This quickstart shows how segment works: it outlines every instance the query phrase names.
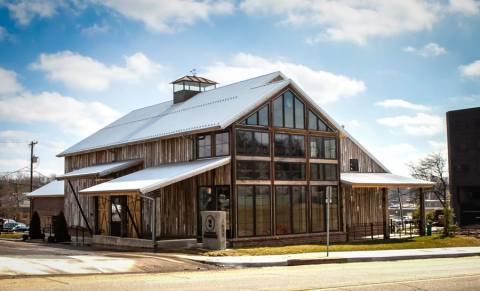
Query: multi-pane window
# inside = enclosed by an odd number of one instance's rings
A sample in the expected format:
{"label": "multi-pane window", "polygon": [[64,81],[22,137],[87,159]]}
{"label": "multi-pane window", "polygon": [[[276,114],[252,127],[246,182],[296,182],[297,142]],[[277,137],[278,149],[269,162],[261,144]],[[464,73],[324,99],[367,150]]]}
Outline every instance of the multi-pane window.
{"label": "multi-pane window", "polygon": [[275,186],[276,218],[276,235],[298,233],[302,233],[306,232],[306,220],[307,216],[306,205],[306,188],[303,186]]}
{"label": "multi-pane window", "polygon": [[211,135],[203,135],[197,137],[197,152],[198,158],[202,158],[211,157],[212,152],[212,148]]}
{"label": "multi-pane window", "polygon": [[358,173],[359,169],[358,159],[350,159],[350,171],[357,171]]}
{"label": "multi-pane window", "polygon": [[332,132],[333,130],[321,119],[314,113],[311,111],[309,111],[308,125],[308,129],[312,130],[323,131],[328,131]]}
{"label": "multi-pane window", "polygon": [[238,155],[261,156],[270,156],[270,148],[269,133],[267,132],[252,131],[242,130],[237,130],[236,139],[236,151]]}
{"label": "multi-pane window", "polygon": [[313,232],[322,232],[326,231],[326,206],[327,208],[326,197],[327,187],[331,187],[332,194],[329,212],[330,212],[330,216],[329,220],[330,226],[330,230],[337,231],[339,230],[340,221],[339,216],[339,198],[338,194],[337,187],[331,186],[311,186],[311,223]]}
{"label": "multi-pane window", "polygon": [[238,206],[238,234],[240,237],[253,236],[264,236],[271,235],[271,211],[270,186],[257,185],[257,186],[237,186],[238,198],[237,204]]}
{"label": "multi-pane window", "polygon": [[275,179],[278,180],[305,180],[305,163],[283,162],[275,162]]}
{"label": "multi-pane window", "polygon": [[275,127],[296,128],[304,129],[305,127],[304,117],[305,113],[305,106],[301,100],[297,97],[290,91],[287,91],[279,97],[274,100],[273,105],[273,116],[274,120],[273,124]]}
{"label": "multi-pane window", "polygon": [[314,163],[310,164],[310,180],[331,181],[336,181],[337,179],[337,165],[335,164],[325,164]]}
{"label": "multi-pane window", "polygon": [[221,133],[215,134],[215,156],[222,156],[229,155],[229,134],[228,132],[225,132]]}
{"label": "multi-pane window", "polygon": [[238,160],[237,162],[236,173],[237,179],[242,180],[270,180],[270,162],[266,161],[250,161]]}
{"label": "multi-pane window", "polygon": [[310,136],[310,158],[327,159],[336,159],[336,139],[333,137],[328,137]]}
{"label": "multi-pane window", "polygon": [[303,135],[281,134],[277,133],[275,136],[275,157],[305,157],[305,138]]}
{"label": "multi-pane window", "polygon": [[270,106],[266,105],[259,110],[254,113],[247,118],[242,121],[241,124],[247,125],[251,125],[268,126],[269,124],[269,119],[268,112],[269,107]]}

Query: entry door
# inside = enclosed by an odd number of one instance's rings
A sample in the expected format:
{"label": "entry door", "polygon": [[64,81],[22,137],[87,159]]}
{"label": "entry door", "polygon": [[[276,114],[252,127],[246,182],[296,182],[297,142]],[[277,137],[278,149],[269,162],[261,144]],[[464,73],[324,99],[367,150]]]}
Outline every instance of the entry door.
{"label": "entry door", "polygon": [[230,232],[230,225],[229,221],[230,217],[230,186],[226,185],[222,186],[203,186],[199,187],[198,194],[198,205],[197,234],[200,238],[202,234],[201,211],[209,210],[214,211],[218,210],[227,212],[227,236]]}
{"label": "entry door", "polygon": [[126,196],[112,196],[110,200],[111,209],[110,232],[110,236],[126,236],[127,225],[126,206]]}

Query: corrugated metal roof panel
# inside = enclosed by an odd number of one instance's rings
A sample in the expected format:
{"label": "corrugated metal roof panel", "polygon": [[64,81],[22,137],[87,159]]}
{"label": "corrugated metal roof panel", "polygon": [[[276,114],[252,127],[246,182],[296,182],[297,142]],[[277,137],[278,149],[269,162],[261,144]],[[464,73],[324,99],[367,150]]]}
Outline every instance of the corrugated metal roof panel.
{"label": "corrugated metal roof panel", "polygon": [[227,164],[230,162],[230,156],[226,157],[216,158],[198,160],[190,162],[173,163],[144,169],[115,179],[80,191],[80,194],[88,195],[121,192],[126,193],[133,192],[145,194],[200,174]]}
{"label": "corrugated metal roof panel", "polygon": [[62,175],[57,176],[58,181],[59,180],[76,178],[80,178],[88,176],[93,176],[102,177],[140,164],[144,162],[140,159],[136,159],[134,160],[128,160],[97,165],[81,168]]}
{"label": "corrugated metal roof panel", "polygon": [[430,187],[434,185],[434,183],[428,181],[420,180],[409,177],[402,176],[389,173],[341,173],[341,182],[347,184],[354,186],[363,187],[402,187],[400,186],[409,187]]}
{"label": "corrugated metal roof panel", "polygon": [[28,198],[49,197],[63,197],[64,195],[64,181],[59,181],[55,180],[39,188],[32,192],[25,194]]}

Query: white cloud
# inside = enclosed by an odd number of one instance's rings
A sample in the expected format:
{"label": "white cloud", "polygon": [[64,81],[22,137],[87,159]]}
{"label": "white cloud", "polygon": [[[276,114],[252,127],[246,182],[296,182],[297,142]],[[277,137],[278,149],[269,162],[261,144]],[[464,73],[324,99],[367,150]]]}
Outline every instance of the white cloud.
{"label": "white cloud", "polygon": [[461,74],[466,77],[472,77],[470,78],[480,77],[480,60],[477,60],[472,63],[467,65],[460,66],[459,69]]}
{"label": "white cloud", "polygon": [[359,121],[355,119],[348,121],[347,126],[347,131],[350,128],[357,128],[361,127],[361,125],[360,121]]}
{"label": "white cloud", "polygon": [[439,116],[430,114],[422,113],[417,113],[415,116],[401,115],[400,116],[388,117],[377,119],[378,123],[386,126],[396,128],[400,128],[406,133],[410,135],[420,136],[423,135],[434,135],[439,133],[444,130],[444,123],[443,119]]}
{"label": "white cloud", "polygon": [[44,71],[50,80],[59,81],[70,87],[78,89],[97,91],[108,89],[113,81],[120,81],[137,82],[143,78],[151,75],[161,67],[147,58],[144,54],[140,53],[125,57],[125,64],[123,67],[117,66],[108,66],[92,58],[76,53],[69,51],[63,51],[52,54],[41,54],[38,62],[31,65],[32,69]]}
{"label": "white cloud", "polygon": [[441,9],[440,4],[429,1],[406,0],[400,1],[368,0],[362,1],[343,0],[339,1],[315,0],[302,1],[288,0],[266,0],[262,1],[252,0],[244,0],[240,6],[246,13],[253,15],[261,14],[266,15],[278,15],[283,19],[282,23],[297,26],[301,25],[318,28],[321,32],[309,38],[307,42],[314,43],[325,40],[352,42],[361,45],[365,44],[370,37],[384,37],[396,35],[407,32],[414,32],[431,29],[436,20]]}
{"label": "white cloud", "polygon": [[375,154],[385,165],[392,173],[402,175],[410,176],[409,172],[408,163],[416,161],[424,156],[417,148],[412,145],[408,143],[400,143],[398,144],[393,144],[384,146],[380,148],[376,149]]}
{"label": "white cloud", "polygon": [[58,127],[65,133],[73,135],[83,136],[89,134],[117,118],[120,113],[99,102],[94,102],[80,101],[71,97],[61,95],[55,92],[43,92],[37,95],[25,92],[16,97],[0,99],[0,120],[15,122],[27,123],[46,122],[51,123]]}
{"label": "white cloud", "polygon": [[404,50],[404,51],[416,54],[425,57],[431,57],[438,56],[442,55],[446,53],[446,49],[440,46],[439,44],[435,43],[429,43],[423,46],[424,47],[416,48],[411,46],[407,46]]}
{"label": "white cloud", "polygon": [[104,24],[100,25],[96,23],[93,24],[93,25],[86,27],[85,27],[81,29],[81,33],[88,36],[92,36],[94,35],[101,34],[109,32],[110,28],[108,25]]}
{"label": "white cloud", "polygon": [[7,70],[0,67],[0,96],[14,93],[18,92],[22,90],[22,87],[17,80],[17,74],[13,71]]}
{"label": "white cloud", "polygon": [[449,4],[450,11],[457,13],[460,13],[468,15],[475,15],[479,13],[479,4],[474,0],[450,0],[450,6]]}
{"label": "white cloud", "polygon": [[378,106],[386,108],[400,108],[418,111],[428,111],[429,107],[419,104],[415,104],[402,99],[387,99],[375,103],[375,106]]}
{"label": "white cloud", "polygon": [[275,71],[282,71],[286,76],[295,80],[313,98],[320,104],[324,104],[334,102],[341,98],[352,96],[362,93],[366,89],[365,85],[362,81],[353,79],[343,75],[338,75],[328,72],[320,70],[316,70],[304,65],[292,63],[280,60],[273,61],[265,59],[261,57],[244,53],[237,53],[228,64],[221,62],[205,67],[203,75],[222,84],[230,83]]}
{"label": "white cloud", "polygon": [[6,1],[4,2],[0,1],[0,6],[4,6],[8,8],[11,17],[19,24],[24,26],[29,24],[34,18],[48,18],[52,17],[55,13],[58,6],[62,5],[62,1],[50,0],[19,0],[17,1]]}
{"label": "white cloud", "polygon": [[99,3],[107,6],[128,18],[143,22],[146,27],[154,31],[165,32],[171,32],[193,24],[198,21],[208,21],[211,15],[223,15],[232,13],[234,9],[234,4],[228,0],[164,0],[153,1],[149,0],[118,0],[114,1],[111,0],[107,1],[99,1]]}

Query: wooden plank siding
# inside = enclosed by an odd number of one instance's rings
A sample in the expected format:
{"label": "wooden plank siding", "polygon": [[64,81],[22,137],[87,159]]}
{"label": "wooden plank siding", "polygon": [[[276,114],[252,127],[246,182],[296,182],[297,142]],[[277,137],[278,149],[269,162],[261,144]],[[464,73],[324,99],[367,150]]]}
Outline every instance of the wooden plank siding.
{"label": "wooden plank siding", "polygon": [[341,172],[350,172],[350,159],[358,159],[359,171],[357,172],[364,173],[382,173],[387,172],[357,145],[349,138],[345,136],[340,136],[340,168]]}
{"label": "wooden plank siding", "polygon": [[345,200],[345,218],[347,227],[351,227],[355,225],[375,223],[383,223],[382,191],[382,189],[378,188],[369,188],[353,189],[347,186],[343,186],[342,190]]}

